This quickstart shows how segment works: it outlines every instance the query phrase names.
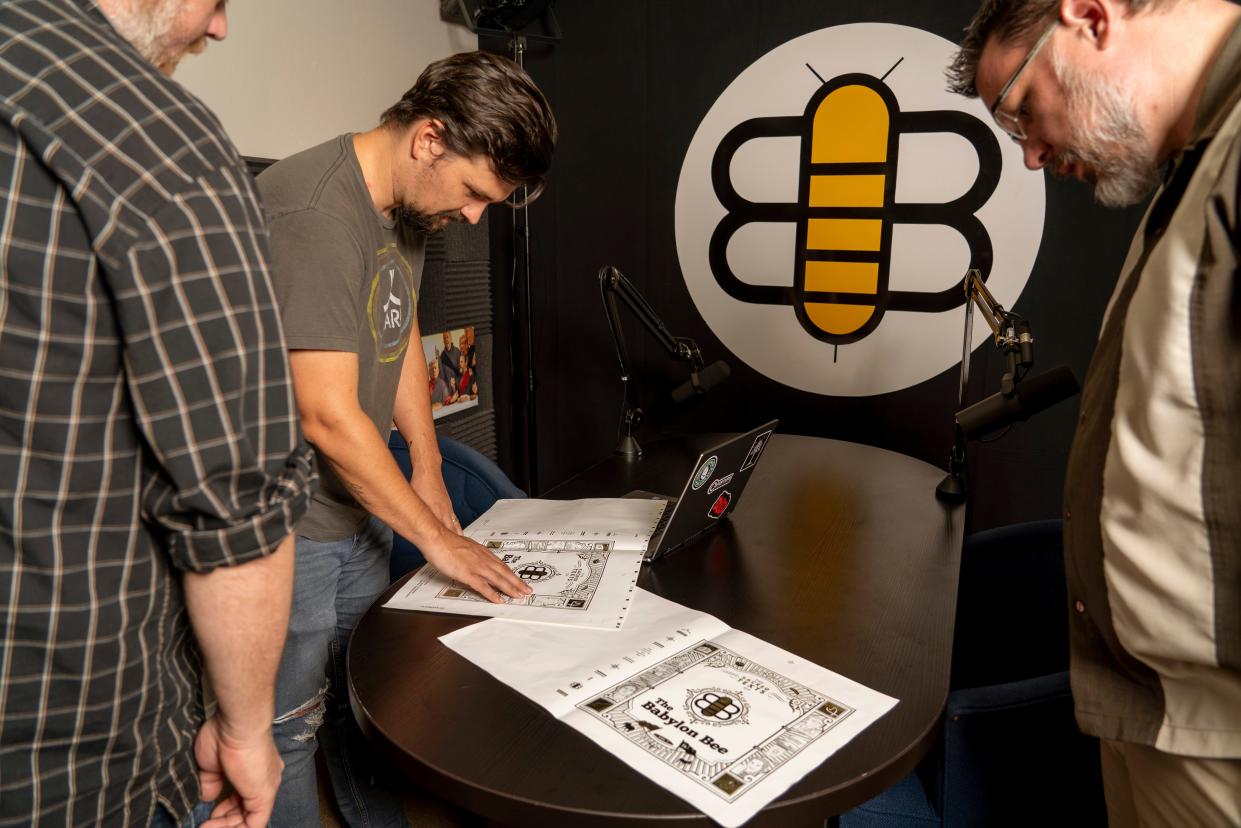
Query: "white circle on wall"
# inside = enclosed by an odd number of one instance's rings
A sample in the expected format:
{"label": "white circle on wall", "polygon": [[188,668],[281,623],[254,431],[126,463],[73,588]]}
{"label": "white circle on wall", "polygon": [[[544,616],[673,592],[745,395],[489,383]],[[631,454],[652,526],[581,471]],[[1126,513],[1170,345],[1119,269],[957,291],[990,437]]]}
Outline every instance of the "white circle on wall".
{"label": "white circle on wall", "polygon": [[[782,44],[745,69],[720,96],[699,125],[683,162],[676,195],[675,230],[679,263],[694,304],[715,335],[742,361],[768,378],[799,390],[831,396],[869,396],[900,390],[932,377],[960,362],[964,320],[962,278],[970,265],[981,267],[996,301],[1010,309],[1024,290],[1038,251],[1046,211],[1043,175],[1026,171],[1020,149],[995,125],[983,103],[947,92],[944,72],[957,46],[932,33],[901,25],[862,22],[815,31]],[[975,319],[971,351],[991,334],[984,321]]]}

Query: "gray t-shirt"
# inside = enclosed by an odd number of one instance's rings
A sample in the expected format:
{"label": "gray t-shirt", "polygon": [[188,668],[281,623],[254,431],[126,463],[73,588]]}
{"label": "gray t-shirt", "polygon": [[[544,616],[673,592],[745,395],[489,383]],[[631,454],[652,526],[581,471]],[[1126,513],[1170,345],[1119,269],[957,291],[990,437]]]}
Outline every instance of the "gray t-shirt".
{"label": "gray t-shirt", "polygon": [[[259,176],[258,183],[270,224],[272,248],[272,277],[289,348],[354,352],[358,357],[358,399],[386,443],[404,356],[415,326],[417,293],[421,280],[425,248],[422,240],[398,233],[395,223],[375,210],[354,149],[352,135],[347,134],[279,161]],[[321,485],[297,533],[318,541],[338,540],[353,535],[368,515],[345,488],[327,462],[320,462]]]}

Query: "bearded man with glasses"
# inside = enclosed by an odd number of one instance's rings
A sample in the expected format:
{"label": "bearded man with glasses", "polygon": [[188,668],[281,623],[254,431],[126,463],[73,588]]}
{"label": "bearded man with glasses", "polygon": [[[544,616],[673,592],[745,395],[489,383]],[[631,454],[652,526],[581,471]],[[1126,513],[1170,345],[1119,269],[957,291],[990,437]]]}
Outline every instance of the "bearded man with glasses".
{"label": "bearded man with glasses", "polygon": [[1159,187],[1135,238],[1111,302],[1084,387],[1065,488],[1064,526],[1070,612],[1071,675],[1077,720],[1084,731],[1100,738],[1105,793],[1112,825],[1241,825],[1241,358],[1241,218],[1241,7],[1225,0],[985,0],[948,72],[954,92],[982,98],[1000,127],[1021,145],[1026,165],[1090,183],[1100,204],[1133,205]]}

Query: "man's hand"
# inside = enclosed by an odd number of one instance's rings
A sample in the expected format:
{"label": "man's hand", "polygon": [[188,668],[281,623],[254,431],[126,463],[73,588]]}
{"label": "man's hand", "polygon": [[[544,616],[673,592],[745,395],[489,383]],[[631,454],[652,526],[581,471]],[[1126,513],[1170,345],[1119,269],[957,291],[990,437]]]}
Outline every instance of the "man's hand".
{"label": "man's hand", "polygon": [[208,821],[202,823],[202,828],[262,828],[268,824],[280,783],[283,765],[272,739],[270,729],[242,737],[230,735],[216,715],[205,722],[195,738],[195,756],[200,772],[201,798],[212,802],[222,794],[226,780],[231,786],[231,794],[215,806]]}
{"label": "man's hand", "polygon": [[462,528],[454,512],[451,501],[440,473],[438,471],[421,475],[415,471],[411,481],[411,486],[441,524],[448,530],[456,534],[461,534]]}
{"label": "man's hand", "polygon": [[519,578],[488,549],[466,537],[445,531],[440,544],[420,546],[428,561],[447,577],[465,584],[491,602],[501,603],[500,591],[513,599],[530,595],[534,591]]}

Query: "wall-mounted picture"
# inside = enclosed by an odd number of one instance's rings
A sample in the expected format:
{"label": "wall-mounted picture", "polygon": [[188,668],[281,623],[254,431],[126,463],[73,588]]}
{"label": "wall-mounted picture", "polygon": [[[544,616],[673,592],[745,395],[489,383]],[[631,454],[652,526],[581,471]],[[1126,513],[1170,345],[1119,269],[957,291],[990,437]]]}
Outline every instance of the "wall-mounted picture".
{"label": "wall-mounted picture", "polygon": [[478,354],[475,346],[474,325],[422,336],[422,347],[428,370],[430,399],[434,419],[478,406]]}

